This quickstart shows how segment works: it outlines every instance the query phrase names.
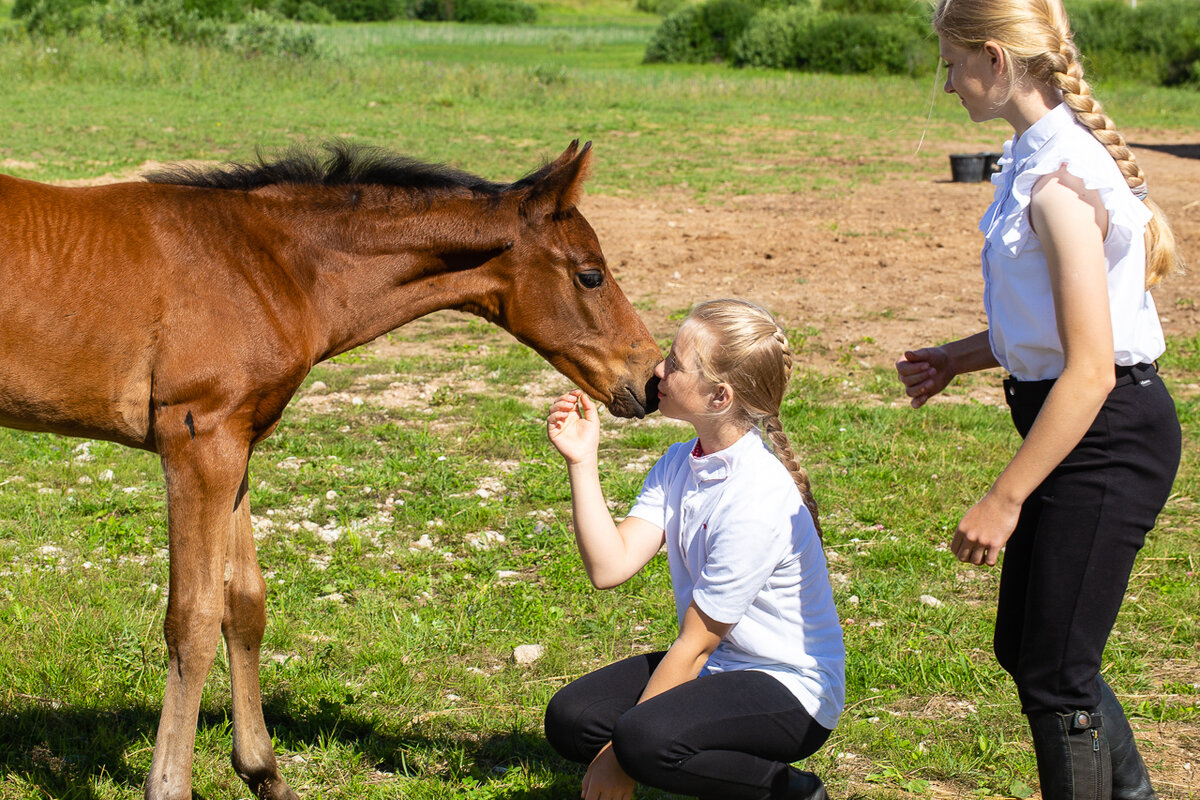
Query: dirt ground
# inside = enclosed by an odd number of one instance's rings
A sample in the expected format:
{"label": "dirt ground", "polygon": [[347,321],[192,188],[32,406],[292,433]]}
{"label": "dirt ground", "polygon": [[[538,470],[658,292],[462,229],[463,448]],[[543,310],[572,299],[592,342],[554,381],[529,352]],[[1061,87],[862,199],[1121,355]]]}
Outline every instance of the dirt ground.
{"label": "dirt ground", "polygon": [[[718,204],[697,205],[683,195],[662,194],[635,199],[588,195],[581,207],[598,232],[610,266],[656,336],[669,338],[678,324],[667,317],[699,301],[717,296],[739,296],[757,300],[773,310],[790,329],[816,329],[798,355],[803,368],[832,372],[851,366],[889,367],[906,349],[969,334],[987,327],[982,307],[978,220],[993,197],[991,183],[952,183],[948,165],[944,180],[894,180],[837,197],[814,193],[735,197]],[[1189,273],[1173,276],[1153,292],[1167,336],[1193,336],[1200,330],[1200,136],[1190,143],[1158,142],[1149,134],[1129,139],[1148,142],[1134,150],[1148,177],[1152,195],[1168,214],[1184,256],[1193,265]],[[1200,798],[1200,725],[1174,722],[1156,725],[1139,721],[1134,724],[1160,794],[1165,798]],[[1162,666],[1151,679],[1157,687],[1179,679],[1191,684],[1200,679],[1200,659]],[[997,385],[977,390],[980,400],[1003,404]],[[953,788],[934,786],[935,797],[954,797]],[[893,403],[904,402],[898,390]]]}
{"label": "dirt ground", "polygon": [[[666,316],[712,296],[739,296],[757,300],[772,309],[789,328],[816,328],[800,355],[806,367],[836,369],[838,358],[851,348],[857,361],[871,365],[891,365],[905,349],[985,329],[979,256],[982,238],[977,225],[994,192],[991,183],[953,183],[948,163],[944,180],[894,180],[837,197],[814,193],[733,197],[719,204],[698,205],[682,195],[663,194],[635,199],[588,195],[580,206],[597,231],[610,265],[628,296],[642,303],[643,315],[655,336],[669,336],[677,326]],[[1173,277],[1154,292],[1167,335],[1191,335],[1200,330],[1200,169],[1200,137],[1192,144],[1134,148],[1148,176],[1152,195],[1168,213],[1185,256],[1197,266],[1187,274]]]}

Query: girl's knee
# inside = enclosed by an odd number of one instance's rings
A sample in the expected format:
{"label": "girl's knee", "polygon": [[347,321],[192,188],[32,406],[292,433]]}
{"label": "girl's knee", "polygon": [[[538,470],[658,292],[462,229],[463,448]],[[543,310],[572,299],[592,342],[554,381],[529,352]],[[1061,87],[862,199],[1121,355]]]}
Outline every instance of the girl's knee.
{"label": "girl's knee", "polygon": [[560,691],[551,700],[547,706],[544,718],[544,730],[546,739],[559,754],[569,760],[579,762],[585,759],[579,744],[578,727],[579,716],[575,705]]}
{"label": "girl's knee", "polygon": [[663,775],[670,772],[680,760],[671,752],[677,744],[668,731],[658,731],[655,726],[647,724],[631,711],[620,718],[613,730],[612,745],[618,761],[627,774],[637,782],[653,786],[663,786]]}

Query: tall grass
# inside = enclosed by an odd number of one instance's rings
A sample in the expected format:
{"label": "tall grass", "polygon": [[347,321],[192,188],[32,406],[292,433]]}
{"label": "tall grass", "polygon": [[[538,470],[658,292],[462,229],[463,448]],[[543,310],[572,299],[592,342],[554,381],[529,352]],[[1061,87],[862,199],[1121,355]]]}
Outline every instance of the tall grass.
{"label": "tall grass", "polygon": [[[446,161],[496,179],[518,176],[577,136],[595,141],[598,162],[593,189],[604,192],[636,192],[677,185],[701,195],[836,188],[847,176],[830,172],[830,163],[858,165],[850,180],[871,182],[898,173],[941,174],[945,151],[931,146],[914,155],[920,139],[992,146],[1005,135],[999,126],[970,126],[954,103],[942,100],[930,106],[932,80],[899,78],[874,79],[734,69],[717,65],[642,66],[642,40],[653,28],[627,22],[605,26],[564,22],[525,29],[407,23],[382,26],[342,25],[317,30],[331,56],[313,62],[267,61],[200,49],[152,45],[134,58],[91,41],[13,42],[0,50],[0,69],[9,79],[6,90],[7,135],[0,148],[8,172],[40,179],[81,178],[107,173],[129,174],[146,160],[246,158],[258,147],[270,149],[337,136],[354,137],[436,161]],[[1185,130],[1200,127],[1200,107],[1193,92],[1104,85],[1097,90],[1122,127]],[[785,171],[776,168],[780,151],[799,155]]]}

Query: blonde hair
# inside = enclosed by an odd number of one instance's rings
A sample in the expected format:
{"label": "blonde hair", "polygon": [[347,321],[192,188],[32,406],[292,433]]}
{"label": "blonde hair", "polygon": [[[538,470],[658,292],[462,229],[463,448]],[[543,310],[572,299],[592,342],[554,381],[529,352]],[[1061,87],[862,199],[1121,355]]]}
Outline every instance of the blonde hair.
{"label": "blonde hair", "polygon": [[1146,204],[1153,216],[1146,229],[1146,287],[1151,287],[1183,266],[1170,226],[1161,208],[1147,197],[1146,177],[1122,135],[1094,97],[1084,74],[1066,12],[1060,0],[938,0],[932,22],[935,31],[942,39],[962,48],[978,50],[991,40],[1008,53],[1010,86],[1026,76],[1061,91],[1064,101],[1079,120],[1107,150],[1116,163],[1128,185]]}
{"label": "blonde hair", "polygon": [[700,374],[711,383],[725,383],[732,388],[733,403],[727,413],[736,415],[739,423],[760,428],[774,453],[791,475],[813,520],[819,536],[823,534],[818,519],[818,508],[812,493],[808,473],[798,462],[782,426],[780,411],[792,370],[793,356],[784,331],[769,311],[754,303],[735,299],[720,299],[702,303],[693,309],[684,324],[694,329],[693,348]]}

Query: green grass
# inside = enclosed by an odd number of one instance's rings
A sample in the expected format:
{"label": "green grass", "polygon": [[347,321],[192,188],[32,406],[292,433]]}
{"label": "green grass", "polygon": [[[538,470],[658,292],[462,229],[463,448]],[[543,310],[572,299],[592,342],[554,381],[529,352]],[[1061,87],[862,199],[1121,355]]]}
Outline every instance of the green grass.
{"label": "green grass", "polygon": [[[569,797],[576,791],[579,772],[553,755],[539,733],[543,706],[562,682],[614,658],[670,644],[674,620],[665,562],[658,560],[630,583],[606,594],[590,589],[571,540],[566,475],[544,437],[543,405],[530,403],[531,385],[555,393],[568,384],[501,334],[459,315],[438,315],[412,329],[429,351],[419,359],[391,358],[367,349],[321,366],[252,463],[251,483],[270,617],[263,659],[263,695],[286,775],[304,795],[334,798]],[[1005,412],[981,404],[936,405],[921,411],[860,403],[819,374],[797,378],[785,409],[785,424],[813,476],[848,647],[848,709],[830,744],[809,762],[840,796],[927,796],[935,786],[960,794],[1007,795],[1037,781],[1012,688],[989,652],[996,572],[956,563],[945,546],[961,512],[985,488],[1016,442]],[[137,796],[148,765],[166,661],[160,630],[166,581],[163,488],[154,458],[106,444],[0,430],[0,635],[8,644],[0,653],[0,798]],[[1119,691],[1138,695],[1134,721],[1196,721],[1200,712],[1192,679],[1159,668],[1194,661],[1200,593],[1194,578],[1197,528],[1195,448],[1189,448],[1173,499],[1147,543],[1109,650],[1106,673]],[[673,424],[617,422],[605,417],[603,484],[618,511],[630,504],[650,459],[689,431]],[[203,797],[244,796],[229,763],[228,681],[221,655],[207,685],[197,748],[196,789]],[[1167,372],[1180,384],[1200,380],[1184,342]],[[1179,404],[1188,442],[1200,439],[1200,402],[1183,397]],[[514,647],[541,643],[547,654],[531,667],[512,663]],[[420,390],[441,378],[461,385],[443,396]],[[496,375],[484,393],[465,389],[475,374]],[[917,602],[923,594],[943,600],[941,609]]]}
{"label": "green grass", "polygon": [[[345,136],[387,146],[430,160],[446,161],[495,179],[516,178],[578,137],[595,141],[597,160],[592,190],[618,194],[681,186],[701,196],[777,191],[830,190],[900,174],[936,175],[944,171],[943,141],[993,147],[1005,134],[1001,125],[971,126],[955,103],[939,94],[927,126],[933,78],[863,78],[734,69],[719,65],[641,65],[641,53],[656,18],[632,14],[605,23],[565,13],[530,29],[419,23],[335,26],[316,30],[329,56],[314,62],[248,60],[232,54],[152,45],[131,58],[91,41],[12,42],[0,51],[0,70],[6,77],[7,135],[0,151],[10,173],[45,180],[131,172],[147,160],[249,158],[255,151]],[[1100,86],[1097,91],[1123,127],[1186,131],[1200,127],[1200,106],[1193,91]],[[924,133],[926,146],[913,156]]]}
{"label": "green grass", "polygon": [[[264,697],[286,776],[306,796],[329,798],[558,798],[576,796],[579,772],[553,755],[540,735],[541,709],[561,683],[606,661],[671,642],[673,618],[665,563],[656,562],[629,584],[606,594],[590,590],[571,541],[567,482],[543,435],[544,403],[530,398],[567,388],[540,360],[477,320],[442,315],[402,331],[406,355],[361,349],[319,367],[276,434],[258,448],[250,473],[270,615],[263,662]],[[128,173],[150,160],[249,158],[256,151],[347,135],[501,179],[517,177],[579,136],[597,143],[592,191],[627,195],[681,188],[714,201],[741,192],[840,191],[902,172],[920,177],[943,173],[945,143],[991,145],[1004,136],[1001,127],[972,127],[954,103],[938,96],[921,156],[912,153],[925,128],[932,79],[865,79],[639,63],[654,18],[581,1],[545,10],[543,24],[526,30],[437,25],[336,26],[322,31],[329,57],[313,63],[247,61],[222,53],[155,46],[129,57],[91,42],[7,43],[0,51],[0,74],[6,75],[3,171],[46,181]],[[858,372],[854,385],[817,373],[797,377],[784,419],[820,500],[849,652],[848,711],[829,745],[810,762],[839,796],[1009,795],[1036,784],[1034,764],[1010,685],[989,654],[996,572],[958,565],[945,549],[950,531],[1016,445],[1006,413],[977,404],[935,405],[917,414],[869,399],[897,395],[890,373]],[[149,763],[167,661],[161,635],[166,577],[164,489],[155,458],[108,445],[0,430],[0,794],[0,798],[136,798]],[[1189,391],[1178,396],[1187,445],[1175,496],[1149,539],[1108,652],[1107,674],[1119,692],[1137,696],[1135,723],[1197,721],[1195,681],[1200,595],[1195,578],[1200,401]],[[652,457],[687,430],[664,424],[609,423],[603,445],[605,487],[617,510],[628,506]],[[241,797],[245,790],[229,768],[228,678],[220,655],[205,693],[194,776],[201,797]],[[1200,100],[1194,92],[1103,85],[1097,90],[1122,126],[1188,134],[1200,127]],[[1200,382],[1200,341],[1173,341],[1165,371],[1179,387]],[[544,658],[528,668],[511,663],[512,649],[527,642],[546,646]],[[936,610],[917,601],[925,593],[945,601]]]}

